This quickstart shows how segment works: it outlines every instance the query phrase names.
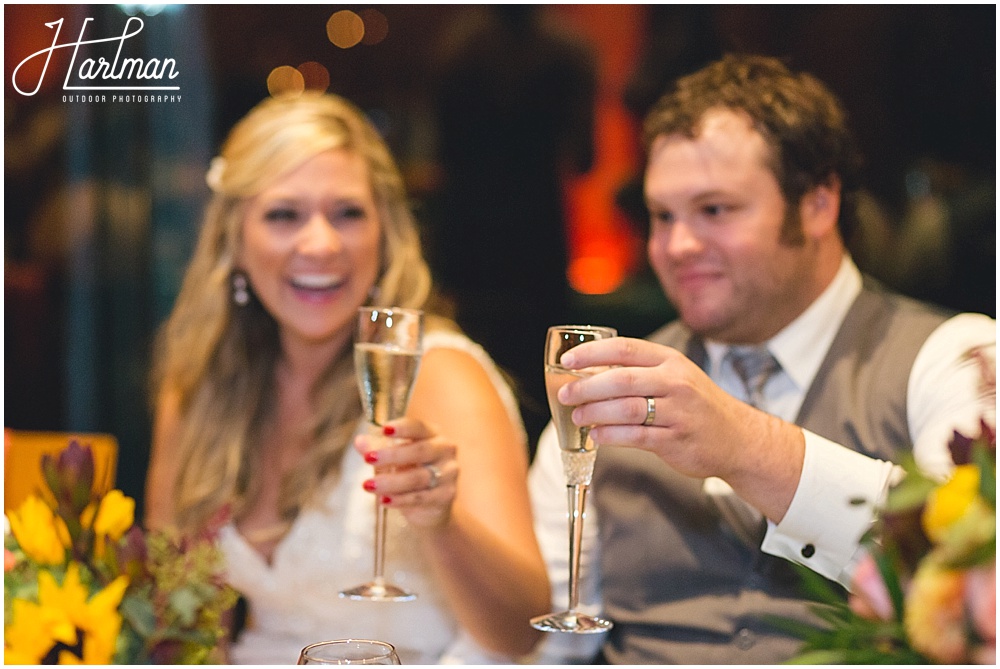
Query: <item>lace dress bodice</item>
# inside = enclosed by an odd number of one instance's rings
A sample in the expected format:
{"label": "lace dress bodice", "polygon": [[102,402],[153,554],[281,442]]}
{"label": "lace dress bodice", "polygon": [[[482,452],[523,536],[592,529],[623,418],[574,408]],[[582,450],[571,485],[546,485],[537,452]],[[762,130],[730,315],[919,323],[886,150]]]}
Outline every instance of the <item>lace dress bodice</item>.
{"label": "lace dress bodice", "polygon": [[[479,649],[459,628],[448,608],[413,535],[400,513],[390,510],[387,521],[386,578],[419,595],[410,602],[374,602],[346,600],[337,596],[340,590],[371,579],[373,562],[374,498],[361,487],[373,470],[352,447],[346,448],[337,480],[322,488],[321,503],[306,505],[275,549],[269,565],[230,523],[220,532],[220,545],[226,558],[229,583],[244,595],[250,606],[249,623],[230,650],[231,661],[240,664],[294,664],[302,647],[317,641],[344,638],[372,638],[393,643],[403,664],[434,664],[444,662],[506,662]],[[464,336],[448,332],[431,332],[425,336],[425,349],[440,347],[460,349],[473,355],[487,371],[517,426],[521,425],[513,395],[485,351]]]}

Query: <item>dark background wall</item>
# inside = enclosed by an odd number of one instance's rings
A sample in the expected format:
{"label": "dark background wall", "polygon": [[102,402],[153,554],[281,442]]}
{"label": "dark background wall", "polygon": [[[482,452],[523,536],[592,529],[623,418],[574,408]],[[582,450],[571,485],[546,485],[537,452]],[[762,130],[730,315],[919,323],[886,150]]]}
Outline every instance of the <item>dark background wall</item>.
{"label": "dark background wall", "polygon": [[[56,53],[37,95],[24,96],[12,88],[11,72],[28,55],[51,44],[54,32],[43,24],[64,18],[60,42],[76,39],[85,18],[93,18],[88,37],[120,35],[128,15],[117,5],[5,5],[4,425],[10,428],[112,432],[121,442],[119,486],[140,499],[149,443],[149,413],[146,386],[153,333],[169,311],[194,240],[207,190],[202,175],[228,127],[268,93],[267,77],[274,68],[316,61],[327,69],[331,89],[364,107],[384,132],[403,168],[439,279],[448,255],[462,252],[492,263],[491,245],[457,249],[445,234],[450,179],[437,115],[446,69],[460,42],[492,19],[486,6],[439,5],[268,6],[180,5],[144,17],[145,31],[128,44],[150,57],[174,57],[180,70],[181,100],[170,103],[67,102],[63,85],[69,49]],[[860,265],[903,291],[954,308],[996,314],[995,135],[995,6],[818,5],[798,6],[541,5],[531,12],[547,36],[573,45],[590,60],[592,103],[570,107],[588,120],[590,155],[570,166],[557,163],[560,210],[548,218],[564,240],[565,269],[565,318],[615,324],[623,334],[644,335],[672,313],[642,259],[643,221],[634,195],[643,160],[635,140],[639,119],[668,81],[729,50],[777,55],[827,81],[844,100],[868,160],[863,234],[850,242]],[[384,40],[344,49],[331,45],[324,27],[335,10],[379,10],[389,26]],[[499,63],[498,80],[516,71],[535,72],[546,53],[534,46],[521,60]],[[472,333],[483,323],[466,313],[464,324]]]}

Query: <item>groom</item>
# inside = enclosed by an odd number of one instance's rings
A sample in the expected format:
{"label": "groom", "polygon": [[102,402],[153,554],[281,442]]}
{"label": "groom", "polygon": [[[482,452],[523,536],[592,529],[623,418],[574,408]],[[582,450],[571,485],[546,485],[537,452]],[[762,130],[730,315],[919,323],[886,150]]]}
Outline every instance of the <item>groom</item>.
{"label": "groom", "polygon": [[[892,463],[908,452],[930,473],[945,475],[952,466],[946,446],[953,429],[974,431],[983,407],[977,393],[977,369],[965,356],[974,346],[995,346],[996,323],[985,315],[950,315],[887,291],[861,274],[843,245],[854,219],[858,161],[840,104],[821,82],[769,58],[729,56],[678,82],[647,117],[645,195],[650,215],[649,260],[680,318],[644,340],[619,338],[580,345],[561,360],[570,368],[611,365],[617,368],[566,385],[558,395],[578,425],[590,425],[599,450],[587,526],[583,595],[615,623],[610,633],[588,646],[601,662],[638,664],[777,663],[793,657],[800,642],[767,623],[770,615],[818,624],[790,562],[796,562],[848,587],[860,550],[859,543],[896,470]],[[537,529],[557,598],[566,592],[566,505],[557,445],[551,425],[541,438],[531,477]],[[548,638],[542,659],[594,661],[593,654],[579,655],[586,638],[573,639],[571,655],[558,656],[561,639]]]}

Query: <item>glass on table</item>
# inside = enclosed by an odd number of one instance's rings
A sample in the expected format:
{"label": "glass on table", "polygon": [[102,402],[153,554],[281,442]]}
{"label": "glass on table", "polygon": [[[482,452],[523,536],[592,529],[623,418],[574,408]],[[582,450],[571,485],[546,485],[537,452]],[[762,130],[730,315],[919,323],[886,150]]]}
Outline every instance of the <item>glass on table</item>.
{"label": "glass on table", "polygon": [[381,641],[361,639],[346,639],[317,642],[302,649],[297,662],[298,665],[313,664],[357,664],[380,665],[399,665],[400,661],[395,649],[391,644]]}

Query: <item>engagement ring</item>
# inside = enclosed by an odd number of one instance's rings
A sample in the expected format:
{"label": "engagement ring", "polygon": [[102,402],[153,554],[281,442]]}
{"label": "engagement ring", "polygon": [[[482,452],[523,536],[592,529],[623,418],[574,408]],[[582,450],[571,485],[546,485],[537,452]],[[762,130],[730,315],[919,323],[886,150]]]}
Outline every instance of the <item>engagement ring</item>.
{"label": "engagement ring", "polygon": [[432,464],[426,463],[421,465],[429,472],[430,478],[427,488],[432,489],[436,488],[439,484],[441,473],[440,469]]}

